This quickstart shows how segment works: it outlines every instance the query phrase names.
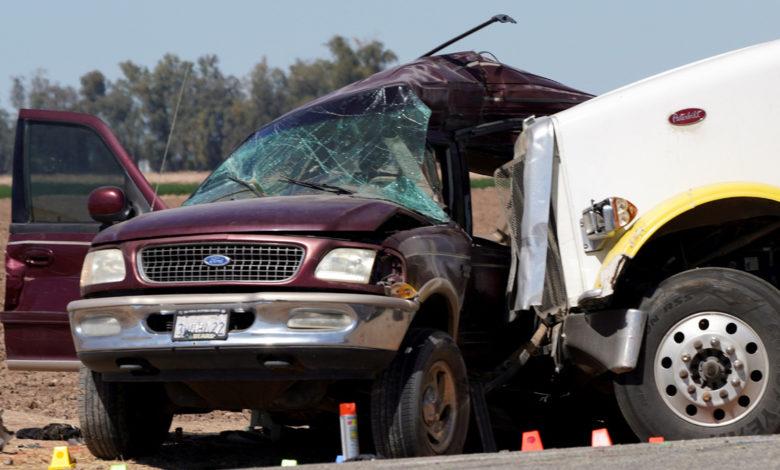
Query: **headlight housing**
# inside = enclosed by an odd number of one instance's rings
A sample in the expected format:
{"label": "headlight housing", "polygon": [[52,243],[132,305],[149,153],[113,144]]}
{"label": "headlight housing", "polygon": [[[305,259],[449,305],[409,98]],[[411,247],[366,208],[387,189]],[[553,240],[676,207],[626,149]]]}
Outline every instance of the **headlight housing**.
{"label": "headlight housing", "polygon": [[80,286],[82,289],[91,285],[118,282],[124,280],[126,276],[125,261],[121,250],[117,249],[105,249],[87,253],[85,258],[81,273]]}
{"label": "headlight housing", "polygon": [[324,257],[315,270],[315,277],[323,280],[367,284],[370,280],[376,255],[376,251],[369,249],[347,248],[338,248],[331,251]]}
{"label": "headlight housing", "polygon": [[110,336],[119,334],[121,331],[121,324],[116,318],[105,315],[100,315],[96,316],[83,318],[78,325],[78,328],[83,335],[93,337]]}

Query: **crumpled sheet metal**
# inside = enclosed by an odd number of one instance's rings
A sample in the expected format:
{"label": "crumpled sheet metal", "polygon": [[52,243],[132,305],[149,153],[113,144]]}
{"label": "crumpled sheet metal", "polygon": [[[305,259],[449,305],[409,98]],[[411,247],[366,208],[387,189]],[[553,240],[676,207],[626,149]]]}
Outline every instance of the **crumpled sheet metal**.
{"label": "crumpled sheet metal", "polygon": [[433,154],[425,148],[430,110],[408,87],[398,85],[361,93],[307,107],[273,122],[248,138],[203,184],[185,204],[189,205],[226,199],[233,193],[238,197],[252,197],[254,193],[264,196],[284,196],[327,193],[291,183],[288,178],[316,184],[343,188],[355,192],[355,196],[388,200],[441,222],[449,220],[441,205],[441,184],[438,180]]}
{"label": "crumpled sheet metal", "polygon": [[384,70],[363,80],[353,83],[304,105],[304,107],[317,106],[323,102],[339,98],[344,95],[401,84],[413,91],[432,111],[429,124],[432,129],[450,131],[502,119],[553,114],[591,98],[591,95],[546,78],[498,62],[490,54],[466,51],[415,59],[408,63]]}
{"label": "crumpled sheet metal", "polygon": [[496,183],[502,197],[512,237],[512,262],[507,289],[513,319],[518,311],[529,310],[533,307],[539,309],[543,307],[550,235],[549,229],[553,172],[554,144],[554,129],[552,121],[549,117],[542,117],[533,121],[516,142],[514,159],[501,167],[495,173]]}

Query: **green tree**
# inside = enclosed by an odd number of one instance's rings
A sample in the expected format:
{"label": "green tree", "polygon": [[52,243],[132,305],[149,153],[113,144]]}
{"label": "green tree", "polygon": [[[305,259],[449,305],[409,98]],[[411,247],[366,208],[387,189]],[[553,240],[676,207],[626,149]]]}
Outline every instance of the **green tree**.
{"label": "green tree", "polygon": [[22,108],[26,106],[26,90],[24,85],[24,81],[23,77],[19,76],[12,77],[13,83],[11,93],[10,92],[11,103],[14,108],[18,109]]}
{"label": "green tree", "polygon": [[246,124],[253,127],[244,131],[249,133],[252,129],[267,123],[284,113],[287,109],[287,95],[286,90],[288,86],[286,74],[281,69],[269,67],[265,56],[255,66],[249,75],[247,84],[248,96],[246,103],[248,110],[246,118],[249,122]]}
{"label": "green tree", "polygon": [[[173,113],[180,88],[185,76],[192,67],[192,62],[183,61],[173,54],[166,54],[151,71],[146,67],[140,66],[128,61],[121,63],[120,68],[123,74],[124,85],[134,99],[138,101],[144,124],[144,136],[141,146],[141,154],[152,162],[153,168],[159,168],[171,128]],[[169,153],[174,164],[173,168],[177,167],[176,163],[181,157],[184,144],[180,141],[173,142]]]}
{"label": "green tree", "polygon": [[228,139],[232,136],[231,127],[236,124],[230,119],[235,105],[244,99],[241,82],[233,76],[225,76],[218,67],[218,58],[212,54],[199,58],[188,90],[193,94],[182,107],[181,114],[186,117],[188,125],[177,138],[185,141],[191,157],[185,162],[187,168],[213,168],[220,163],[232,143]]}
{"label": "green tree", "polygon": [[13,152],[14,138],[14,124],[13,119],[9,112],[1,108],[0,109],[0,173],[9,173],[11,169]]}
{"label": "green tree", "polygon": [[[95,114],[108,123],[128,151],[137,160],[148,159],[154,169],[159,168],[171,128],[176,104],[185,76],[184,92],[169,150],[166,170],[207,170],[215,167],[250,133],[290,110],[338,88],[382,70],[396,60],[396,55],[380,42],[351,40],[336,35],[326,43],[330,57],[307,61],[297,60],[285,70],[270,66],[264,56],[244,79],[224,74],[215,55],[204,55],[192,63],[172,54],[165,54],[152,69],[129,61],[119,63],[121,76],[113,82],[97,69],[81,75],[79,90],[50,81],[43,70],[36,71],[31,78],[13,77],[10,104],[17,109],[24,107],[72,110]],[[13,143],[13,120],[9,113],[0,109],[0,172],[8,171]]]}
{"label": "green tree", "polygon": [[297,60],[289,67],[286,90],[288,107],[293,107],[301,105],[313,99],[358,80],[365,78],[382,70],[397,60],[395,53],[386,49],[382,43],[378,41],[365,42],[354,40],[355,48],[351,46],[349,41],[343,37],[336,35],[325,44],[332,55],[330,59],[319,59],[312,61]]}
{"label": "green tree", "polygon": [[81,86],[79,92],[80,97],[79,108],[85,112],[93,114],[100,114],[103,110],[103,104],[109,84],[102,72],[95,70],[81,76],[80,80]]}
{"label": "green tree", "polygon": [[74,88],[69,86],[62,86],[55,82],[50,81],[46,76],[46,72],[42,69],[38,69],[29,82],[29,87],[27,93],[27,103],[30,108],[53,109],[76,109],[78,102],[78,94]]}

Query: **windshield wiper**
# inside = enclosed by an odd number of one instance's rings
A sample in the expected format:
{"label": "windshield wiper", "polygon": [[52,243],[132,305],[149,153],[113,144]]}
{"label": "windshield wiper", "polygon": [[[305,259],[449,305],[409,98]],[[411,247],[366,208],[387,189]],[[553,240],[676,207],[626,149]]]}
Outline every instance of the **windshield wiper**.
{"label": "windshield wiper", "polygon": [[260,188],[255,186],[252,182],[246,181],[231,175],[225,176],[230,180],[236,183],[245,187],[258,197],[262,197],[266,195]]}
{"label": "windshield wiper", "polygon": [[350,195],[356,193],[354,191],[337,186],[327,184],[323,183],[315,183],[307,181],[302,180],[298,180],[286,177],[284,177],[279,180],[289,183],[317,190],[322,191],[328,192],[340,195]]}

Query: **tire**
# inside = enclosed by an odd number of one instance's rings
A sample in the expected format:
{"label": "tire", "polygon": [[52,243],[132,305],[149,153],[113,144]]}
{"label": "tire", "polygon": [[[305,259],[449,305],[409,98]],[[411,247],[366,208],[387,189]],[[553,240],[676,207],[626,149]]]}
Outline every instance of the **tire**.
{"label": "tire", "polygon": [[736,270],[721,268],[705,268],[683,272],[662,282],[651,296],[643,301],[640,308],[648,313],[646,332],[636,369],[617,378],[615,385],[616,398],[626,420],[641,441],[653,436],[662,436],[669,440],[738,435],[771,434],[780,431],[780,297],[778,289],[758,277]]}
{"label": "tire", "polygon": [[79,417],[84,440],[91,453],[96,457],[103,459],[125,459],[155,453],[167,437],[173,416],[162,384],[140,383],[104,382],[99,373],[93,372],[82,366],[80,373]]}
{"label": "tire", "polygon": [[458,347],[450,336],[438,330],[426,329],[414,329],[409,332],[396,357],[390,365],[374,383],[372,391],[371,414],[372,432],[377,453],[388,458],[457,454],[462,452],[468,428],[470,408],[469,391],[465,365]]}

